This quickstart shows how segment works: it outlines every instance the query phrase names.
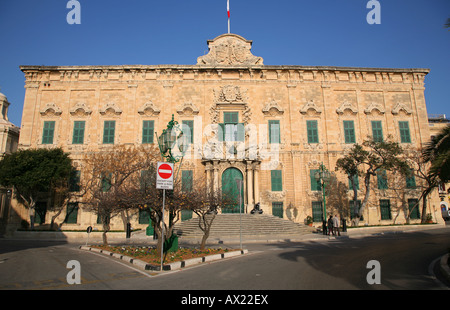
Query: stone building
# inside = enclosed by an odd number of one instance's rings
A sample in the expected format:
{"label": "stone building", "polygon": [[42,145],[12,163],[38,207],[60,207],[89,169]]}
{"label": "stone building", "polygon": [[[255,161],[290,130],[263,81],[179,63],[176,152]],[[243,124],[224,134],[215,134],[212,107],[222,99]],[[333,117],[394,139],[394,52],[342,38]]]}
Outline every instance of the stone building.
{"label": "stone building", "polygon": [[[418,148],[430,138],[424,91],[424,81],[429,69],[354,68],[350,67],[285,65],[263,65],[263,58],[251,54],[252,42],[236,34],[225,34],[208,41],[209,53],[198,58],[196,65],[49,66],[20,66],[26,77],[26,89],[19,148],[61,147],[70,153],[76,165],[81,167],[81,159],[84,152],[108,149],[113,144],[133,144],[156,143],[155,132],[161,133],[173,116],[184,128],[189,129],[190,148],[187,152],[181,169],[184,183],[203,177],[217,190],[234,186],[234,178],[243,179],[243,212],[250,212],[258,201],[265,214],[272,214],[303,223],[307,216],[312,216],[315,222],[320,222],[322,213],[320,186],[314,177],[321,164],[331,171],[335,170],[336,160],[355,143],[361,143],[370,136],[385,138],[389,135],[404,146]],[[362,223],[377,224],[405,222],[405,218],[396,203],[376,191]],[[72,223],[83,228],[95,223],[95,218],[79,208]],[[348,178],[337,172],[338,179],[348,185]]]}
{"label": "stone building", "polygon": [[[10,104],[4,94],[0,93],[0,160],[6,154],[10,154],[17,150],[18,146],[20,129],[8,120],[8,111]],[[0,186],[0,236],[6,232],[6,227],[10,217],[12,216],[10,208],[11,196],[11,189]]]}

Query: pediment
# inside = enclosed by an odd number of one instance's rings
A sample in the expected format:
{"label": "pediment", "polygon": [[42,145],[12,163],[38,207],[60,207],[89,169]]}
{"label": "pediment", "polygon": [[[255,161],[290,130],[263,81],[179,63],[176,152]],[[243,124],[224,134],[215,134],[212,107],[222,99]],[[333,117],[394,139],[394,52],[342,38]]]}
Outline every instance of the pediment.
{"label": "pediment", "polygon": [[123,112],[122,111],[119,106],[115,103],[113,102],[109,102],[103,107],[99,109],[100,114],[104,115],[108,114],[115,115],[119,115]]}
{"label": "pediment", "polygon": [[235,34],[224,34],[212,40],[208,40],[208,45],[209,51],[207,55],[198,57],[197,61],[197,65],[227,66],[240,66],[263,65],[263,59],[260,57],[254,56],[251,52],[252,41],[247,40],[240,36]]}
{"label": "pediment", "polygon": [[391,112],[395,115],[399,114],[399,112],[403,110],[407,115],[413,114],[410,108],[406,105],[402,103],[397,103],[394,107]]}
{"label": "pediment", "polygon": [[310,100],[300,109],[300,113],[305,114],[307,114],[309,110],[315,111],[316,114],[320,114],[322,112],[320,108],[315,104],[313,100]]}
{"label": "pediment", "polygon": [[88,108],[84,102],[78,102],[74,107],[70,109],[69,113],[74,116],[76,115],[83,116],[91,115],[92,111],[89,107]]}
{"label": "pediment", "polygon": [[52,115],[58,116],[62,114],[62,112],[61,108],[56,105],[55,103],[51,102],[49,103],[48,103],[40,110],[40,114],[43,116]]}
{"label": "pediment", "polygon": [[160,111],[160,109],[156,107],[154,103],[151,101],[149,101],[144,104],[138,109],[138,113],[142,115],[159,115]]}
{"label": "pediment", "polygon": [[349,111],[353,114],[357,114],[358,112],[357,108],[354,107],[352,103],[348,101],[344,101],[336,110],[337,113],[339,114],[343,114],[346,112],[344,111]]}

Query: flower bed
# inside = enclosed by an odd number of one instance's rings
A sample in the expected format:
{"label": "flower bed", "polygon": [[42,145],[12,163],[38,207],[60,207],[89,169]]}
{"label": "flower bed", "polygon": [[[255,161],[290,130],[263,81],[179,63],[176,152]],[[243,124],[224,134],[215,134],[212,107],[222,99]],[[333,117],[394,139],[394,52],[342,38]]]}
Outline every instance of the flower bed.
{"label": "flower bed", "polygon": [[[114,246],[96,245],[92,248],[97,248],[103,250],[124,255],[141,260],[150,264],[159,265],[161,257],[157,255],[157,251],[155,247],[147,246]],[[171,263],[175,262],[184,261],[191,258],[203,257],[208,255],[219,254],[230,252],[230,250],[221,248],[215,249],[207,248],[209,249],[202,250],[191,248],[180,248],[175,252],[170,252],[165,255],[164,259],[164,263]]]}

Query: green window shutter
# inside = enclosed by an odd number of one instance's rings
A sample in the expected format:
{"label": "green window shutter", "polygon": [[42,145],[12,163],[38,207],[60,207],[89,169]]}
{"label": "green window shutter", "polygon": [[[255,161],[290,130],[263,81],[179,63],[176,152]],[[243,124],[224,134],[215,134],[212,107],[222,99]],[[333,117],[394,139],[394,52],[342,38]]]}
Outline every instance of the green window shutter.
{"label": "green window shutter", "polygon": [[317,143],[319,142],[318,135],[318,131],[317,120],[307,120],[307,135],[308,143]]}
{"label": "green window shutter", "polygon": [[315,175],[315,174],[320,172],[320,170],[318,169],[311,169],[310,172],[311,190],[314,191],[318,191],[322,190],[321,185],[321,184],[320,180],[316,180]]}
{"label": "green window shutter", "polygon": [[271,170],[271,190],[274,191],[282,191],[282,171],[280,170]]}
{"label": "green window shutter", "polygon": [[191,192],[193,188],[193,171],[191,170],[182,170],[182,191],[185,192]]}
{"label": "green window shutter", "polygon": [[149,144],[154,142],[153,137],[154,139],[154,121],[152,120],[143,121],[142,144]]}
{"label": "green window shutter", "polygon": [[239,113],[237,112],[224,112],[224,123],[232,124],[236,124],[240,121],[238,121],[239,117]]}
{"label": "green window shutter", "polygon": [[399,121],[399,129],[400,133],[401,143],[411,143],[411,140],[409,126],[409,122],[407,121]]}
{"label": "green window shutter", "polygon": [[76,224],[77,222],[78,214],[79,206],[78,208],[78,203],[68,203],[67,207],[66,208],[66,214],[65,218],[64,223],[71,224]]}
{"label": "green window shutter", "polygon": [[114,144],[115,128],[115,121],[104,121],[103,144]]}
{"label": "green window shutter", "polygon": [[237,137],[236,141],[245,141],[245,125],[242,123],[238,123],[237,126]]}
{"label": "green window shutter", "polygon": [[361,200],[357,200],[356,203],[356,207],[353,199],[349,201],[350,219],[356,218],[359,213],[359,211],[361,207]]}
{"label": "green window shutter", "polygon": [[55,127],[55,121],[45,121],[44,124],[42,140],[42,144],[53,144],[54,133]]}
{"label": "green window shutter", "polygon": [[372,127],[372,136],[374,141],[381,142],[383,141],[383,135],[382,126],[382,122],[380,121],[371,121]]}
{"label": "green window shutter", "polygon": [[355,182],[356,188],[358,191],[359,189],[359,179],[357,173],[355,176],[354,174],[352,178],[349,178],[349,190],[352,191],[353,189],[353,182]]}
{"label": "green window shutter", "polygon": [[192,120],[183,120],[182,122],[182,126],[183,136],[187,137],[186,138],[185,142],[186,140],[189,144],[193,143],[194,127],[194,121]]}
{"label": "green window shutter", "polygon": [[139,209],[138,219],[138,223],[141,224],[149,224],[150,222],[150,216],[148,210],[145,210]]}
{"label": "green window shutter", "polygon": [[185,221],[191,219],[192,219],[193,211],[191,210],[182,209],[181,212],[181,221]]}
{"label": "green window shutter", "polygon": [[73,134],[72,144],[83,144],[84,142],[85,123],[85,121],[74,121],[74,125]]}
{"label": "green window shutter", "polygon": [[380,206],[381,220],[390,220],[391,218],[390,200],[386,199],[383,199],[378,202],[380,202]]}
{"label": "green window shutter", "polygon": [[344,129],[345,143],[355,143],[356,140],[355,137],[354,122],[352,121],[343,121]]}
{"label": "green window shutter", "polygon": [[410,173],[407,177],[406,175],[406,186],[409,190],[410,189],[416,188],[416,183],[414,173],[414,172],[411,168]]}
{"label": "green window shutter", "polygon": [[270,120],[268,121],[269,131],[269,143],[280,143],[280,121],[278,120]]}
{"label": "green window shutter", "polygon": [[382,170],[377,172],[377,185],[378,189],[388,189],[387,176],[386,170]]}
{"label": "green window shutter", "polygon": [[313,222],[322,222],[323,216],[323,208],[322,201],[312,201],[312,214]]}
{"label": "green window shutter", "polygon": [[108,192],[110,189],[112,185],[111,180],[112,182],[112,173],[110,173],[106,176],[105,174],[102,174],[101,184],[102,192]]}
{"label": "green window shutter", "polygon": [[408,206],[410,214],[410,219],[419,219],[420,217],[419,205],[416,206],[417,202],[418,204],[418,199],[408,199]]}
{"label": "green window shutter", "polygon": [[79,170],[75,170],[71,172],[69,182],[69,191],[72,192],[76,192],[80,191],[80,183],[81,171]]}
{"label": "green window shutter", "polygon": [[219,123],[218,126],[218,140],[222,142],[225,141],[225,124],[223,123]]}

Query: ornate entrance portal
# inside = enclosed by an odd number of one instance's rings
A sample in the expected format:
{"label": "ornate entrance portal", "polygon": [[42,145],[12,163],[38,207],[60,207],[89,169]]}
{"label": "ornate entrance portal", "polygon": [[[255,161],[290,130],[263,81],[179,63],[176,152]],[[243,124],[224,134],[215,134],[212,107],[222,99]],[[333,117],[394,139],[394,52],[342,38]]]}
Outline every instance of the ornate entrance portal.
{"label": "ornate entrance portal", "polygon": [[240,206],[241,210],[239,210],[239,191],[238,186],[236,180],[240,180],[243,181],[243,176],[239,169],[233,168],[228,168],[223,172],[222,177],[222,193],[230,196],[236,203],[233,205],[222,208],[222,213],[244,213],[244,190],[242,185],[241,190],[241,202]]}

